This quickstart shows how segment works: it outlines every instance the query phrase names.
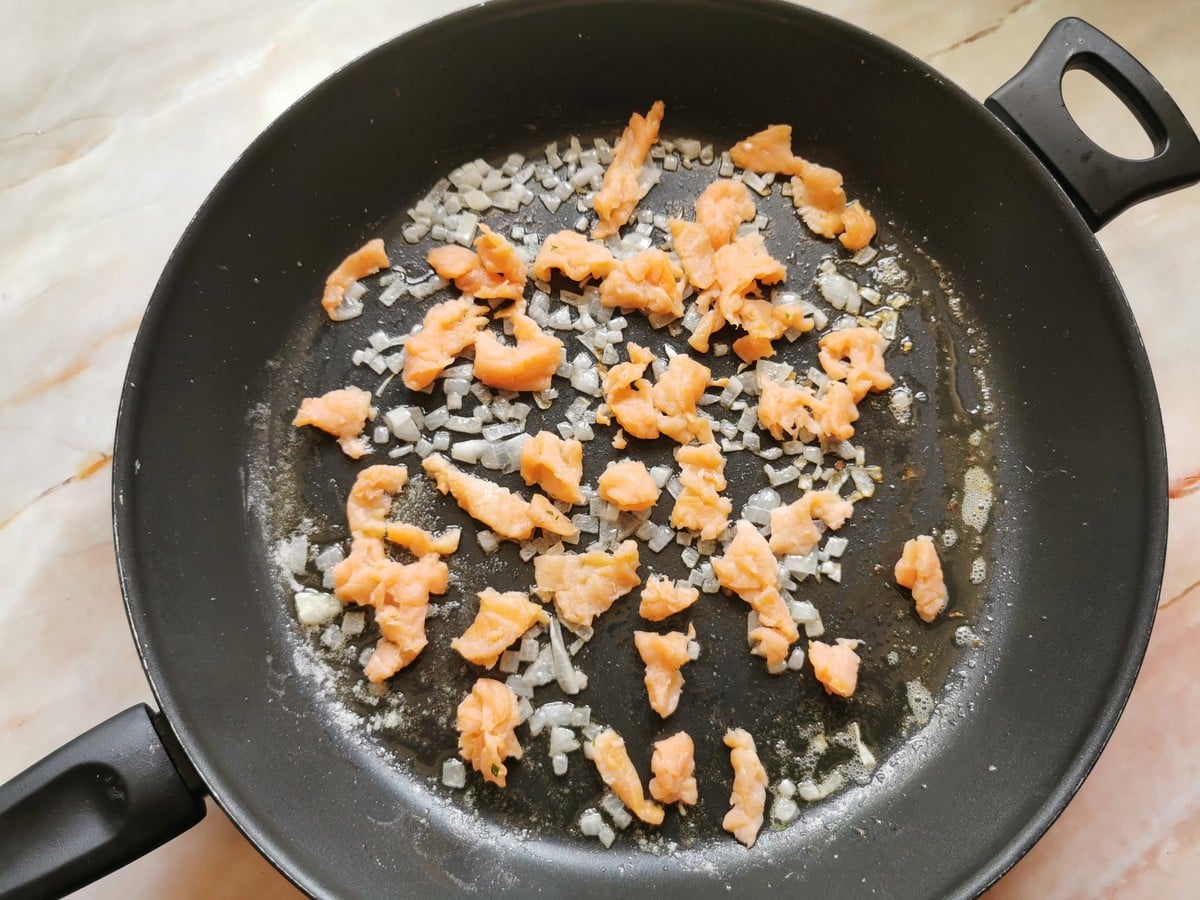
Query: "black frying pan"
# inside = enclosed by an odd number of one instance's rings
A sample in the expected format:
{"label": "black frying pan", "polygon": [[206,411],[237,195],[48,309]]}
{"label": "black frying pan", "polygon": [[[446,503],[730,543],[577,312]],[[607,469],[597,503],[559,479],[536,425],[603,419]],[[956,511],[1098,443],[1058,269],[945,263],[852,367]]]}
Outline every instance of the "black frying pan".
{"label": "black frying pan", "polygon": [[[345,69],[292,108],[247,151],[206,202],[164,272],[137,340],[121,410],[114,471],[118,557],[132,627],[162,714],[138,707],[112,719],[0,788],[0,890],[17,897],[62,894],[150,849],[200,819],[208,790],[270,861],[310,894],[432,896],[473,888],[504,893],[599,894],[637,888],[697,896],[805,885],[830,895],[972,895],[993,882],[1047,829],[1094,763],[1130,691],[1153,620],[1165,555],[1166,477],[1161,421],[1147,360],[1124,297],[1090,232],[1132,203],[1200,177],[1200,145],[1163,89],[1120,48],[1077,19],[1059,23],[1023,71],[981,107],[917,60],[856,29],[786,4],[701,2],[571,3],[493,3],[406,34]],[[671,132],[727,145],[772,121],[795,124],[797,151],[840,169],[883,225],[879,241],[899,246],[928,294],[906,316],[933,356],[900,369],[901,378],[931,377],[932,412],[907,433],[889,429],[879,404],[865,410],[887,465],[920,467],[917,485],[855,526],[860,551],[842,588],[821,586],[826,620],[879,644],[913,634],[922,673],[942,687],[940,716],[921,732],[906,731],[882,701],[903,677],[867,663],[859,715],[885,761],[870,782],[808,809],[793,828],[765,833],[750,853],[702,823],[719,820],[728,777],[702,756],[703,803],[679,857],[662,857],[625,838],[607,853],[569,832],[577,798],[536,792],[532,777],[505,798],[479,791],[474,818],[435,781],[446,725],[429,724],[430,746],[365,737],[343,714],[354,694],[315,679],[267,545],[304,513],[325,519],[331,539],[353,468],[327,447],[284,426],[298,397],[351,379],[344,358],[384,316],[331,330],[314,304],[322,276],[347,251],[378,232],[400,253],[400,213],[449,167],[478,156],[494,159],[573,134],[614,134],[629,113],[662,96]],[[988,633],[982,649],[968,653],[952,646],[953,619],[922,631],[906,620],[877,621],[879,605],[902,603],[865,548],[889,564],[904,537],[948,521],[946,488],[967,461],[960,437],[994,422],[987,453],[1001,496],[985,549],[991,575],[982,595],[952,565],[951,582],[967,620]],[[1155,158],[1135,163],[1105,155],[1068,120],[1057,87],[1063,70],[1089,69],[1125,100],[1154,138]],[[778,687],[753,663],[695,675],[698,704],[678,714],[698,739],[721,723],[784,728],[763,693]],[[637,667],[612,666],[611,687],[592,700],[635,746],[656,733],[623,699],[639,684]],[[985,349],[986,397],[961,378],[959,408],[944,391],[948,362],[973,347]],[[434,647],[396,688],[469,677],[465,671],[440,672]],[[715,597],[702,632],[744,627],[742,608]],[[796,716],[846,716],[808,689]],[[753,48],[747,65],[713,66],[723,47]],[[794,265],[804,271],[828,248],[799,251]],[[963,319],[940,313],[947,296],[962,297]],[[729,659],[748,660],[740,640],[730,641]]]}

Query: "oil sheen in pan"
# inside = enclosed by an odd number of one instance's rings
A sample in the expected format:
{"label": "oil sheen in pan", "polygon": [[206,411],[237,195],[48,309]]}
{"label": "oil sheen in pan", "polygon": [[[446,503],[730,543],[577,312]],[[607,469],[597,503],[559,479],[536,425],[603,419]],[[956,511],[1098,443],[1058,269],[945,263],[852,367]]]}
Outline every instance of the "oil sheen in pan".
{"label": "oil sheen in pan", "polygon": [[[850,770],[864,783],[811,806],[797,797],[801,815],[786,828],[801,837],[815,831],[847,796],[897,772],[897,765],[935,731],[970,713],[970,687],[995,622],[985,574],[993,529],[982,506],[994,501],[993,446],[997,405],[990,386],[986,340],[946,273],[888,218],[886,196],[869,203],[880,224],[877,258],[863,268],[847,262],[840,245],[811,236],[777,186],[769,197],[754,199],[770,221],[763,233],[769,251],[789,266],[788,288],[818,303],[835,320],[839,314],[822,303],[811,281],[822,258],[836,259],[843,274],[879,290],[899,315],[897,337],[886,358],[898,387],[863,401],[854,441],[884,473],[884,481],[840,533],[849,539],[841,582],[804,580],[793,594],[819,608],[828,640],[844,636],[864,640],[858,691],[849,702],[826,696],[806,667],[772,677],[745,646],[746,605],[725,593],[708,594],[669,627],[696,626],[702,657],[682,670],[686,681],[678,712],[663,722],[649,709],[631,631],[640,627],[635,591],[597,621],[596,635],[575,657],[590,686],[570,701],[590,706],[593,720],[620,731],[645,782],[652,741],[684,729],[695,739],[700,803],[683,818],[672,813],[660,830],[635,825],[617,842],[680,853],[733,841],[720,827],[732,777],[722,735],[728,727],[745,727],[753,734],[773,788],[782,778],[819,780],[854,754],[850,747],[831,747],[814,769],[803,759],[812,736],[842,732],[855,722],[880,768]],[[328,439],[290,426],[299,399],[351,383],[374,391],[384,378],[349,361],[374,330],[405,334],[444,293],[421,303],[405,296],[389,309],[378,304],[376,279],[368,279],[363,316],[332,325],[319,308],[320,285],[314,282],[311,302],[301,297],[282,350],[257,387],[261,402],[248,425],[248,487],[272,595],[261,598],[284,609],[296,651],[290,664],[320,685],[332,719],[391,762],[397,776],[425,784],[433,802],[460,802],[526,836],[553,841],[578,841],[577,816],[597,802],[603,787],[590,761],[576,751],[563,778],[551,774],[545,732],[535,739],[520,728],[525,758],[511,767],[506,791],[469,776],[466,791],[450,791],[439,782],[441,762],[455,753],[454,710],[479,673],[448,647],[473,618],[478,589],[529,589],[533,570],[507,542],[491,557],[481,553],[472,523],[420,473],[416,455],[404,458],[412,476],[394,512],[427,528],[464,525],[461,549],[450,558],[451,586],[428,623],[429,647],[383,691],[364,682],[359,657],[379,637],[373,626],[332,649],[293,619],[292,592],[299,587],[269,552],[300,532],[319,548],[347,538],[343,503],[358,468]],[[936,536],[951,596],[948,613],[929,626],[916,619],[908,593],[894,587],[891,571],[905,540],[921,532]],[[693,200],[717,174],[717,166],[667,172],[640,207],[690,219]],[[518,213],[484,216],[489,225],[518,223],[542,236],[572,226],[580,214],[569,201],[553,216],[536,201]],[[746,452],[727,454],[727,474],[735,518],[750,494],[766,485],[760,457]],[[399,234],[408,217],[400,214],[377,231],[409,274],[423,272],[430,239],[409,246]],[[674,543],[657,555],[641,544],[641,575],[688,576]],[[672,338],[633,312],[625,336],[661,353],[664,341],[684,349],[687,335]],[[592,483],[612,457],[611,429],[599,428],[585,450],[585,481]],[[801,371],[816,363],[816,338],[811,333],[790,344],[780,340],[778,357]],[[552,429],[576,394],[558,378],[559,399],[547,414],[534,408],[526,427]],[[647,465],[673,464],[670,441],[631,442]],[[380,410],[416,402],[396,379],[375,402]],[[716,378],[736,371],[737,358],[704,356]],[[534,706],[563,697],[553,683],[537,690]],[[519,476],[484,472],[488,478],[525,491]],[[939,698],[934,723],[921,729],[929,714],[926,692]],[[671,499],[665,494],[653,519],[666,522]],[[321,578],[311,567],[301,583],[319,588]],[[779,489],[785,503],[799,494],[794,483]],[[990,511],[992,521],[1004,514],[998,502]],[[578,351],[567,337],[567,359]]]}

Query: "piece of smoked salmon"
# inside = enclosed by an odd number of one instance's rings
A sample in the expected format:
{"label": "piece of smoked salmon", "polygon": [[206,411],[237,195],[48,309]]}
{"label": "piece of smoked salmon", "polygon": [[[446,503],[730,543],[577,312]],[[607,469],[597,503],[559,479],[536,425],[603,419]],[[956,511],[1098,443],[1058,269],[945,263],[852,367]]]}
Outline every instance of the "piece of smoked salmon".
{"label": "piece of smoked salmon", "polygon": [[846,698],[850,697],[856,689],[860,660],[855,651],[860,642],[840,637],[833,646],[819,641],[809,641],[808,656],[817,679],[823,686],[827,693]]}
{"label": "piece of smoked salmon", "polygon": [[639,608],[639,615],[649,621],[661,621],[689,607],[699,599],[699,590],[684,582],[673,582],[664,576],[652,576],[647,581],[642,593]]}
{"label": "piece of smoked salmon", "polygon": [[834,331],[822,336],[818,343],[820,365],[831,378],[844,381],[850,389],[853,400],[857,405],[869,392],[883,391],[893,386],[895,379],[886,371],[884,356],[885,340],[876,329],[868,326]]}
{"label": "piece of smoked salmon", "polygon": [[589,628],[597,616],[607,611],[615,601],[642,582],[636,571],[639,564],[637,541],[626,540],[612,553],[593,551],[580,554],[570,553],[542,554],[534,558],[536,589],[542,600],[552,600],[561,619],[578,628]]}
{"label": "piece of smoked salmon", "polygon": [[820,540],[821,535],[814,520],[819,520],[832,530],[838,530],[853,513],[853,505],[833,491],[827,490],[813,491],[809,490],[790,504],[778,506],[770,511],[771,536],[769,544],[771,551],[777,555],[807,554],[815,549]]}
{"label": "piece of smoked salmon", "polygon": [[721,825],[748,848],[752,847],[762,826],[766,795],[767,774],[758,756],[753,738],[745,729],[729,729],[724,736],[724,742],[730,749],[731,764],[734,772],[733,786],[730,799],[731,807]]}
{"label": "piece of smoked salmon", "polygon": [[717,444],[711,442],[706,444],[681,446],[675,450],[675,457],[680,466],[679,478],[682,488],[671,513],[670,523],[673,527],[686,529],[698,534],[702,540],[713,540],[725,533],[733,502],[719,494],[727,487],[724,471],[725,461]]}
{"label": "piece of smoked salmon", "polygon": [[610,462],[598,479],[597,492],[601,499],[613,504],[621,511],[639,511],[652,508],[656,503],[660,495],[660,489],[642,461],[634,460],[623,460],[619,462]]}
{"label": "piece of smoked salmon", "polygon": [[645,117],[635,112],[612,150],[612,160],[604,176],[601,188],[593,197],[593,206],[599,217],[599,221],[591,233],[593,238],[602,239],[618,233],[620,227],[628,222],[640,200],[646,193],[639,179],[640,173],[650,149],[657,140],[664,113],[664,103],[660,100],[654,103]]}
{"label": "piece of smoked salmon", "polygon": [[370,452],[370,448],[362,433],[371,411],[371,393],[356,387],[352,386],[328,392],[320,397],[304,398],[292,424],[296,427],[311,425],[334,436],[342,450],[349,457],[358,459]]}
{"label": "piece of smoked salmon", "polygon": [[428,386],[469,347],[474,346],[477,336],[487,323],[486,308],[475,304],[469,295],[437,304],[426,312],[420,329],[408,337],[405,346],[405,361],[402,378],[404,385],[413,390],[421,390]]}
{"label": "piece of smoked salmon", "polygon": [[592,241],[578,232],[566,230],[554,233],[546,237],[533,264],[533,271],[536,278],[542,281],[549,281],[553,270],[557,270],[574,282],[603,279],[616,267],[616,260],[603,243]]}
{"label": "piece of smoked salmon", "polygon": [[664,719],[673,714],[677,708],[685,682],[680,669],[692,659],[689,646],[695,636],[694,627],[690,626],[688,632],[670,632],[663,634],[644,631],[634,631],[634,639],[636,648],[646,668],[644,682],[648,692],[650,707]]}
{"label": "piece of smoked salmon", "polygon": [[602,779],[631,812],[646,824],[657,825],[662,823],[664,816],[663,808],[646,797],[639,777],[626,749],[625,742],[615,730],[608,728],[596,736],[593,742],[593,760]]}
{"label": "piece of smoked salmon", "polygon": [[741,519],[736,526],[735,535],[723,555],[712,559],[713,571],[722,587],[730,590],[752,607],[760,622],[748,635],[754,654],[763,656],[770,674],[780,674],[785,670],[788,647],[799,638],[798,627],[779,591],[778,565],[767,541],[752,523]]}
{"label": "piece of smoked salmon", "polygon": [[372,239],[356,251],[347,256],[327,278],[321,303],[330,319],[337,321],[352,317],[361,311],[361,307],[348,314],[342,308],[346,293],[357,280],[371,275],[390,265],[382,239]]}
{"label": "piece of smoked salmon", "polygon": [[547,431],[540,431],[522,445],[520,460],[520,472],[526,484],[539,487],[556,500],[576,505],[584,501],[581,490],[583,446],[579,440],[567,440]]}
{"label": "piece of smoked salmon", "polygon": [[480,678],[475,683],[471,691],[457,708],[456,728],[459,732],[459,753],[484,779],[505,788],[507,775],[506,758],[521,759],[523,751],[515,735],[515,729],[519,721],[517,696],[502,682],[487,678]]}
{"label": "piece of smoked salmon", "polygon": [[695,777],[694,744],[690,736],[684,731],[655,742],[651,765],[653,776],[648,784],[650,795],[662,804],[675,803],[694,805],[698,800],[698,790]]}
{"label": "piece of smoked salmon", "polygon": [[506,314],[511,318],[515,345],[504,344],[490,331],[480,331],[475,339],[474,376],[483,384],[503,390],[520,391],[543,391],[551,386],[552,379],[562,360],[563,344],[560,339],[544,331],[536,321],[518,309]]}
{"label": "piece of smoked salmon", "polygon": [[495,666],[503,652],[535,624],[547,625],[550,617],[541,606],[531,601],[526,593],[518,591],[499,592],[489,587],[478,593],[479,606],[474,620],[464,633],[451,641],[451,647],[470,662],[490,669]]}
{"label": "piece of smoked salmon", "polygon": [[911,590],[918,616],[927,623],[932,622],[945,607],[949,598],[940,561],[932,538],[927,535],[921,535],[907,541],[904,545],[901,558],[896,564],[894,573],[898,584]]}

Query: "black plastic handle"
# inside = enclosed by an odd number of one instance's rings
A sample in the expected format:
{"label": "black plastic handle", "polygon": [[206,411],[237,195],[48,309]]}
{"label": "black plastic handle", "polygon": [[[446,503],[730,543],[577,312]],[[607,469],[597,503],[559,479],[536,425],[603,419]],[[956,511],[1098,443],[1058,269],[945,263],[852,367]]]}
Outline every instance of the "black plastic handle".
{"label": "black plastic handle", "polygon": [[[1132,55],[1092,25],[1077,18],[1066,18],[1055,24],[1025,67],[987,99],[984,105],[1002,120],[1046,165],[1093,230],[1097,230],[1132,204],[1200,181],[1200,141],[1179,108],[1159,82]],[[1082,68],[1106,85],[1137,118],[1153,141],[1154,155],[1146,160],[1130,160],[1110,154],[1088,138],[1073,120],[1063,100],[1061,84],[1065,72]]]}
{"label": "black plastic handle", "polygon": [[205,816],[204,786],[187,763],[169,731],[156,725],[156,717],[146,705],[135,706],[102,723],[0,786],[0,899],[61,897],[109,873],[158,846],[200,821]]}

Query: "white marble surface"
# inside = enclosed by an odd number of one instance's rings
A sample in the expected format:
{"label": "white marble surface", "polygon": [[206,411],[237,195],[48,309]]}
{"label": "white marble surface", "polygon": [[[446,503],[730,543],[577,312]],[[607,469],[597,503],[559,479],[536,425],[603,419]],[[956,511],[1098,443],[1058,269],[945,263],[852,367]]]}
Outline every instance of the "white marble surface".
{"label": "white marble surface", "polygon": [[[14,774],[89,725],[149,695],[124,619],[113,558],[108,495],[113,426],[124,366],[144,304],[178,235],[213,183],[254,136],[300,94],[356,55],[422,20],[469,4],[452,0],[351,0],[135,3],[130,0],[67,0],[55,4],[0,0],[0,369],[0,434],[5,446],[0,481],[0,685],[0,780]],[[1200,722],[1178,714],[1200,702],[1200,616],[1199,493],[1174,499],[1162,613],[1131,705],[1094,773],[1054,829],[994,892],[998,897],[1194,896],[1200,873]],[[1192,121],[1200,124],[1200,5],[1186,0],[1148,4],[1116,0],[979,0],[969,3],[828,0],[814,5],[871,29],[930,62],[981,99],[1013,73],[1058,17],[1080,14],[1118,39],[1166,84]],[[1100,236],[1142,325],[1163,404],[1173,479],[1200,471],[1200,409],[1194,400],[1199,368],[1200,307],[1191,296],[1200,255],[1200,188],[1144,203],[1106,228]],[[84,891],[92,898],[288,896],[294,893],[215,808],[203,824],[166,847]],[[1139,142],[1090,95],[1079,95],[1079,108],[1092,111],[1093,133],[1115,149],[1138,150]]]}

